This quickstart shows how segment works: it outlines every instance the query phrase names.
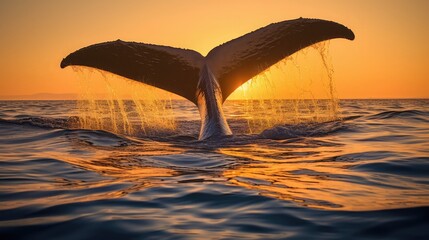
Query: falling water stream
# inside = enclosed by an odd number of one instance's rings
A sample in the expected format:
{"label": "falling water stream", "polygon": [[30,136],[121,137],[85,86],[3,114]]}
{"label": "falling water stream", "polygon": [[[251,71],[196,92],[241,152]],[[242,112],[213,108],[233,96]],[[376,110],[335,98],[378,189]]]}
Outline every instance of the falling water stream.
{"label": "falling water stream", "polygon": [[[333,69],[329,53],[329,41],[313,45],[294,54],[250,80],[236,90],[241,99],[245,99],[245,109],[248,128],[247,133],[259,133],[266,129],[277,125],[322,122],[331,121],[340,119],[338,105],[333,78]],[[78,103],[80,128],[85,129],[104,130],[112,132],[134,136],[145,135],[154,135],[167,132],[174,132],[176,128],[175,113],[171,98],[178,98],[175,95],[148,85],[132,81],[103,71],[82,67],[72,67],[79,75],[81,90]],[[292,90],[288,93],[279,92],[280,86],[287,86]],[[133,89],[125,94],[120,91],[124,84],[130,86],[126,89]],[[104,87],[94,85],[94,79],[98,79]],[[289,101],[284,101],[285,96]],[[276,73],[279,77],[275,77]]]}
{"label": "falling water stream", "polygon": [[[79,100],[77,101],[79,112],[79,128],[85,129],[104,130],[116,133],[133,136],[146,135],[153,135],[162,132],[170,132],[175,130],[176,126],[172,103],[170,94],[150,86],[140,83],[133,82],[124,78],[105,72],[84,67],[74,67],[73,69],[79,74],[80,84],[80,89]],[[132,91],[125,95],[120,91],[121,85],[131,85]],[[93,82],[94,79],[101,80],[105,89],[99,89],[97,85]]]}
{"label": "falling water stream", "polygon": [[[340,119],[338,98],[337,99],[333,77],[333,68],[329,53],[329,41],[313,44],[311,47],[304,49],[283,60],[247,82],[236,90],[240,98],[246,100],[245,108],[247,117],[248,127],[249,133],[258,133],[275,125],[309,123],[333,121]],[[289,92],[281,92],[287,87]]]}

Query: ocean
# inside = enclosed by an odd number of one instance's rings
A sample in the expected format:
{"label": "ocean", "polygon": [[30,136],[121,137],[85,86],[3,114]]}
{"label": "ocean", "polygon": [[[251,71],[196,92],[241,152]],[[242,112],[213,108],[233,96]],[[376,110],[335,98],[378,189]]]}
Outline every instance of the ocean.
{"label": "ocean", "polygon": [[340,100],[341,120],[307,123],[289,123],[250,133],[248,118],[240,101],[226,102],[225,114],[235,136],[198,142],[199,116],[195,106],[176,103],[176,131],[149,135],[142,134],[130,135],[105,130],[83,129],[75,126],[79,116],[76,101],[0,101],[0,239],[327,239],[429,239],[429,100],[425,99],[387,100]]}

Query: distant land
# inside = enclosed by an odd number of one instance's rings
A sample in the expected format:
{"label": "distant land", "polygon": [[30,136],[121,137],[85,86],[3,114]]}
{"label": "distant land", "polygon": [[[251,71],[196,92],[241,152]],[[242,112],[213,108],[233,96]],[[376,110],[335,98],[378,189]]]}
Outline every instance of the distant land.
{"label": "distant land", "polygon": [[63,94],[49,93],[35,93],[37,94],[21,95],[0,95],[0,100],[75,100],[78,98],[78,94],[68,93]]}

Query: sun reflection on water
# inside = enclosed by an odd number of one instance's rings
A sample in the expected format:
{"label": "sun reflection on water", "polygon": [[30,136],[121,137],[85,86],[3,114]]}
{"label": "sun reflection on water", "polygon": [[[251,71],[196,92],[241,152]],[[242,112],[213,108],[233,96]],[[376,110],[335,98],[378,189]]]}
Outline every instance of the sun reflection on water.
{"label": "sun reflection on water", "polygon": [[[409,180],[398,178],[392,179],[387,174],[385,179],[376,178],[371,173],[356,171],[353,167],[373,160],[366,160],[361,157],[353,158],[356,148],[349,148],[345,145],[338,145],[323,141],[302,139],[287,144],[287,147],[280,145],[276,147],[272,145],[268,147],[263,144],[252,144],[235,148],[223,148],[218,150],[223,154],[248,161],[246,164],[242,164],[235,168],[225,170],[222,175],[232,184],[254,190],[263,195],[294,202],[302,206],[325,209],[333,209],[359,211],[405,207],[428,204],[426,200],[420,197],[422,193],[418,184],[410,184]],[[357,152],[370,152],[378,149],[361,145]]]}

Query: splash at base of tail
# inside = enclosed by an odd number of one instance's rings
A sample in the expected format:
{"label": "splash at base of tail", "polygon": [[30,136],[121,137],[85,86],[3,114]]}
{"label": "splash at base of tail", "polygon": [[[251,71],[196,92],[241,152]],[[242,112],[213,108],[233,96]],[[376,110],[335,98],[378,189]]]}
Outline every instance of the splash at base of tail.
{"label": "splash at base of tail", "polygon": [[300,18],[271,24],[223,44],[213,49],[204,57],[196,51],[142,43],[126,42],[120,40],[91,45],[68,55],[61,63],[61,68],[72,65],[96,68],[175,93],[187,99],[197,105],[201,118],[201,127],[199,140],[233,135],[223,113],[222,104],[233,91],[247,81],[278,62],[303,48],[322,41],[337,38],[342,38],[353,40],[355,36],[351,30],[340,24],[331,21]]}

